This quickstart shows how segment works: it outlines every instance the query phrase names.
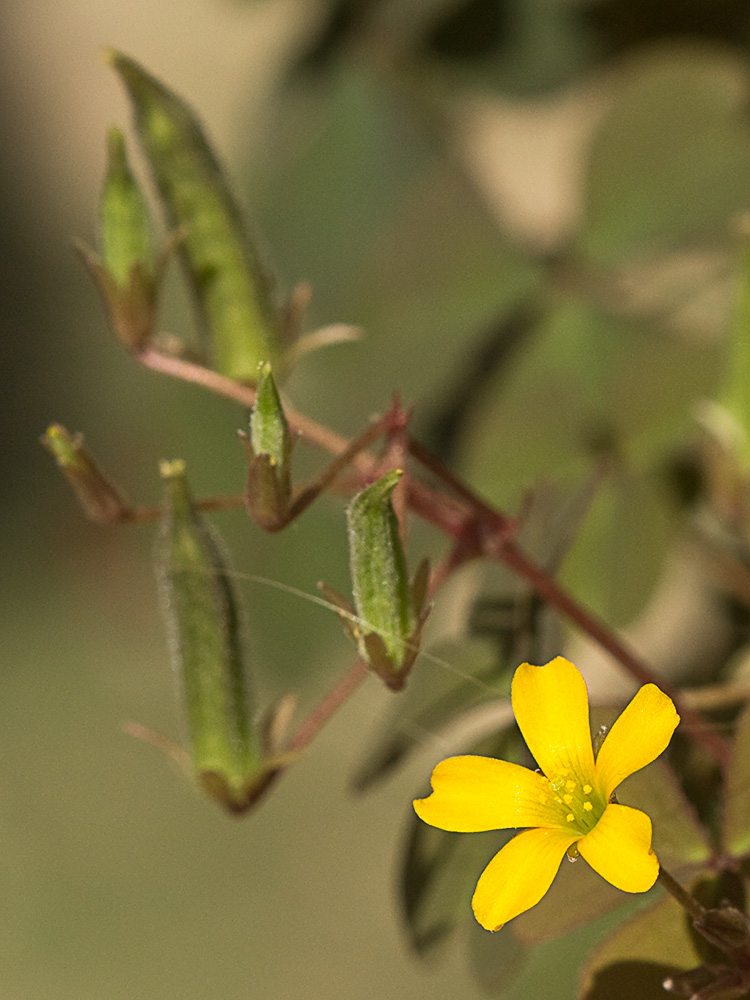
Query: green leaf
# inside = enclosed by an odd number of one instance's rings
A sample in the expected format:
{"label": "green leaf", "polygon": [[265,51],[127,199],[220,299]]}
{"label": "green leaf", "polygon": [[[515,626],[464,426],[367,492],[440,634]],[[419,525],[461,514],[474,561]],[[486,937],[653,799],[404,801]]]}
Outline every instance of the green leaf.
{"label": "green leaf", "polygon": [[484,991],[493,996],[506,989],[517,977],[522,970],[528,956],[526,946],[512,935],[509,931],[496,933],[487,932],[478,922],[474,920],[469,922],[467,929],[469,966],[472,974]]}
{"label": "green leaf", "polygon": [[424,953],[439,944],[463,922],[474,919],[471,907],[471,899],[479,876],[492,856],[508,838],[502,834],[452,834],[427,826],[414,815],[410,820],[401,880],[402,903],[411,946],[419,953]]}
{"label": "green leaf", "polygon": [[746,705],[737,722],[732,750],[732,757],[726,778],[725,791],[723,836],[723,848],[733,857],[744,857],[750,853],[750,705]]}
{"label": "green leaf", "polygon": [[565,857],[551,888],[538,904],[512,921],[510,925],[511,932],[520,940],[529,945],[551,940],[579,928],[630,900],[632,896],[617,889],[603,879],[580,857],[573,864]]}
{"label": "green leaf", "polygon": [[[464,471],[475,487],[500,504],[513,502],[530,481],[562,477],[575,481],[591,468],[592,459],[603,452],[623,457],[640,472],[684,431],[685,416],[696,397],[710,393],[714,359],[703,347],[688,344],[653,325],[610,312],[581,295],[560,295],[510,372],[500,371],[486,389],[482,406],[477,406],[466,440]],[[513,428],[512,433],[498,435],[497,427]]]}
{"label": "green leaf", "polygon": [[581,971],[579,996],[585,1000],[630,1000],[635,997],[651,1000],[664,1000],[663,979],[677,970],[692,968],[698,963],[699,957],[691,941],[684,912],[672,898],[664,898],[628,921],[604,941],[592,954]]}
{"label": "green leaf", "polygon": [[[466,362],[468,338],[475,338],[534,290],[538,269],[505,237],[455,161],[445,157],[404,112],[404,106],[381,76],[361,60],[354,60],[327,78],[276,94],[272,120],[288,122],[289,130],[269,129],[260,145],[271,152],[256,183],[264,210],[263,223],[282,271],[307,277],[315,291],[310,320],[315,326],[337,318],[353,321],[373,334],[337,354],[335,373],[322,351],[309,357],[291,374],[296,405],[313,411],[327,424],[345,421],[364,424],[393,388],[393,372],[406,399],[431,397],[442,404],[448,386]],[[385,331],[394,333],[388,342],[389,366],[382,364]],[[357,385],[357,393],[339,391],[346,384]]]}
{"label": "green leaf", "polygon": [[596,971],[593,979],[585,992],[578,995],[585,1000],[632,1000],[636,997],[640,1000],[664,1000],[665,992],[664,983],[674,971],[672,966],[657,962],[641,962],[622,960],[608,965]]}
{"label": "green leaf", "polygon": [[[741,433],[742,439],[739,449],[746,464],[750,458],[750,234],[743,232],[742,243],[738,257],[738,287],[736,293],[734,313],[729,328],[729,350],[723,386],[719,394],[719,400],[734,420]],[[743,225],[747,228],[749,216],[745,216]]]}
{"label": "green leaf", "polygon": [[258,736],[253,725],[248,700],[246,667],[242,648],[238,603],[217,536],[204,521],[193,504],[185,476],[183,462],[163,462],[161,468],[165,494],[165,513],[155,547],[155,563],[161,588],[162,606],[176,672],[182,687],[194,769],[206,792],[237,812],[246,808],[264,771]]}
{"label": "green leaf", "polygon": [[133,105],[136,129],[171,225],[185,233],[178,250],[202,321],[210,336],[211,350],[216,368],[228,377],[254,382],[261,362],[275,362],[280,348],[280,321],[272,299],[269,279],[249,238],[237,204],[218,161],[194,112],[184,101],[124,54],[109,50],[106,57],[123,81]]}
{"label": "green leaf", "polygon": [[599,264],[613,264],[632,254],[643,255],[670,249],[686,241],[726,234],[732,214],[747,209],[750,192],[750,133],[745,114],[748,89],[742,66],[721,49],[680,48],[655,50],[631,64],[609,112],[595,135],[590,166],[585,228],[580,250]]}
{"label": "green leaf", "polygon": [[659,858],[669,868],[702,865],[712,857],[712,846],[708,833],[700,822],[694,809],[687,799],[673,770],[664,759],[659,759],[625,780],[617,791],[618,801],[641,809],[651,817],[653,826],[653,846]]}
{"label": "green leaf", "polygon": [[[511,831],[467,834],[448,833],[425,824],[412,812],[410,820],[400,882],[400,898],[411,944],[417,952],[423,953],[444,942],[460,923],[474,920],[471,901],[479,876],[491,858],[513,836]],[[523,759],[526,749],[516,729],[484,741],[471,752],[501,757],[507,760]]]}
{"label": "green leaf", "polygon": [[430,654],[421,661],[419,669],[412,672],[409,683],[402,694],[391,702],[393,706],[382,728],[382,733],[373,743],[353,779],[353,787],[358,791],[367,791],[375,783],[387,777],[409,757],[432,738],[437,738],[441,728],[482,703],[499,698],[503,692],[497,678],[496,658],[486,641],[468,640],[460,643],[443,643],[430,650]]}

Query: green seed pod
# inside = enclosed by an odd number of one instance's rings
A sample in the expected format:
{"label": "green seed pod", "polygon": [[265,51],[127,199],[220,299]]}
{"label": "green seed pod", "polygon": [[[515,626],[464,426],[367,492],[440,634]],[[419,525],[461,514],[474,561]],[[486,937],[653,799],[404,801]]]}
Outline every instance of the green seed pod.
{"label": "green seed pod", "polygon": [[133,105],[136,128],[171,225],[185,234],[178,248],[202,323],[208,334],[216,370],[238,380],[254,381],[260,364],[269,360],[273,365],[279,352],[280,318],[273,304],[269,280],[247,236],[241,215],[221,168],[192,109],[133,60],[120,53],[110,50],[105,56],[122,79]]}
{"label": "green seed pod", "polygon": [[426,616],[422,609],[426,565],[419,569],[415,586],[409,582],[398,522],[390,497],[403,472],[393,470],[354,497],[347,511],[350,560],[354,602],[359,621],[354,623],[353,629],[361,655],[370,665],[394,689],[400,688],[417,654],[422,627]]}
{"label": "green seed pod", "polygon": [[249,709],[241,643],[238,604],[217,537],[194,508],[186,480],[183,461],[162,462],[161,473],[165,489],[165,513],[154,553],[174,664],[181,680],[195,772],[205,791],[232,811],[243,811],[268,776]]}
{"label": "green seed pod", "polygon": [[113,329],[117,337],[130,349],[139,350],[150,340],[155,325],[158,291],[168,254],[156,252],[148,206],[128,164],[125,142],[122,132],[114,126],[108,133],[108,165],[100,200],[101,258],[80,240],[76,246],[100,291]]}
{"label": "green seed pod", "polygon": [[62,472],[70,484],[89,519],[98,523],[112,523],[126,520],[131,512],[131,508],[118,491],[107,479],[86,447],[82,435],[71,435],[62,425],[54,424],[49,427],[41,439],[41,443],[53,456]]}
{"label": "green seed pod", "polygon": [[278,530],[287,523],[287,515],[291,493],[290,460],[292,441],[280,398],[272,375],[270,365],[266,364],[261,369],[257,392],[256,403],[250,418],[250,436],[243,438],[247,456],[247,486],[246,501],[249,514],[261,526],[271,531]]}
{"label": "green seed pod", "polygon": [[118,287],[124,289],[130,284],[134,270],[140,268],[144,276],[150,276],[153,280],[157,267],[157,256],[154,244],[150,214],[146,201],[129,167],[124,136],[119,128],[112,126],[107,135],[108,165],[100,202],[103,265]]}

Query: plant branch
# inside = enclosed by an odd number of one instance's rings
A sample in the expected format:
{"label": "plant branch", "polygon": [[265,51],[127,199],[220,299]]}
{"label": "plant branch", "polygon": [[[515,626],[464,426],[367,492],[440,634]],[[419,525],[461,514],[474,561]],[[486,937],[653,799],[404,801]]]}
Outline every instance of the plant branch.
{"label": "plant branch", "polygon": [[[456,566],[474,555],[483,555],[502,561],[530,584],[536,593],[603,647],[641,684],[656,683],[673,699],[690,733],[722,764],[728,763],[729,749],[725,741],[710,729],[702,717],[681,701],[680,696],[659,678],[616,633],[561,588],[553,578],[527,556],[514,542],[515,525],[511,519],[485,502],[419,443],[407,437],[408,452],[455,493],[456,498],[428,486],[411,476],[407,476],[407,502],[412,510],[455,540],[457,548],[433,581],[441,584]],[[149,347],[134,355],[140,362],[152,370],[198,385],[247,407],[254,405],[255,390],[192,362],[162,354]],[[379,465],[374,457],[361,447],[361,436],[354,444],[330,429],[300,414],[285,404],[285,414],[291,430],[309,443],[343,459],[364,476],[375,476]],[[342,681],[319,706],[324,721],[347,698],[364,676],[365,666],[354,666],[352,676],[357,682],[350,685]],[[311,736],[306,723],[293,739],[295,746],[300,738],[305,746],[318,726],[313,718]],[[297,502],[310,503],[303,491]],[[334,463],[335,473],[339,472],[338,463]]]}
{"label": "plant branch", "polygon": [[308,746],[323,726],[357,689],[369,674],[369,668],[361,659],[357,659],[346,673],[307,717],[291,738],[286,748],[286,752],[300,751]]}
{"label": "plant branch", "polygon": [[501,538],[493,547],[490,543],[489,551],[529,582],[537,594],[563,614],[606,650],[641,684],[653,683],[660,687],[674,702],[683,721],[694,738],[704,746],[721,765],[729,764],[730,752],[727,743],[711,728],[703,717],[684,703],[679,693],[662,679],[609,627],[561,588],[557,582],[538,566],[511,540]]}
{"label": "plant branch", "polygon": [[659,871],[658,880],[662,885],[695,921],[704,917],[706,913],[706,909],[691,894],[687,892],[677,880],[662,866]]}

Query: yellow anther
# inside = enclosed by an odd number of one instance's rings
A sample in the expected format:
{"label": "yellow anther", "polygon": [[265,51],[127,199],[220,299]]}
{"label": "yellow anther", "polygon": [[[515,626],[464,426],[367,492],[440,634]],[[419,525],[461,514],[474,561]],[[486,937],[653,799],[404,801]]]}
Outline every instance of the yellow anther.
{"label": "yellow anther", "polygon": [[573,796],[569,794],[566,795],[562,797],[565,804],[570,805],[572,805],[571,804],[573,800]]}
{"label": "yellow anther", "polygon": [[573,791],[574,790],[576,786],[576,782],[572,780],[568,780],[566,783],[566,787],[569,791]]}
{"label": "yellow anther", "polygon": [[583,807],[585,811],[591,811],[593,810],[593,806],[591,802],[589,801],[585,801]]}
{"label": "yellow anther", "polygon": [[583,793],[587,795],[591,793],[593,789],[591,785],[587,784],[586,783],[583,787]]}
{"label": "yellow anther", "polygon": [[573,822],[575,818],[575,817],[573,813],[569,813],[566,817],[567,822]]}

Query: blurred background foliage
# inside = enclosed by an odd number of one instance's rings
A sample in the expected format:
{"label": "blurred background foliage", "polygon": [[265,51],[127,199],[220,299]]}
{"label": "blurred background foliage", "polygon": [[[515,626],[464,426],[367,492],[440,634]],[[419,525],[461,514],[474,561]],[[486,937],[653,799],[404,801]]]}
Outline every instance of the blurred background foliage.
{"label": "blurred background foliage", "polygon": [[[267,997],[484,996],[468,974],[462,949],[441,956],[440,971],[414,962],[394,899],[410,818],[409,802],[448,745],[433,733],[440,716],[406,717],[416,751],[393,781],[355,799],[348,788],[363,760],[362,732],[381,730],[393,699],[372,681],[335,720],[257,814],[235,823],[204,802],[150,750],[123,736],[128,718],[180,736],[150,565],[151,531],[86,524],[35,439],[53,419],[79,431],[134,502],[157,499],[157,459],[183,456],[198,495],[241,490],[244,472],[235,434],[245,415],[223,402],[137,369],[107,334],[94,289],[68,247],[73,234],[92,237],[107,125],[128,120],[121,94],[95,54],[106,43],[130,53],[193,104],[228,163],[285,294],[302,278],[315,289],[308,326],[341,320],[363,326],[365,338],[306,358],[286,387],[297,408],[351,436],[398,389],[415,409],[416,433],[491,500],[515,511],[531,485],[554,480],[568,501],[602,469],[587,517],[571,511],[556,529],[566,539],[563,578],[576,594],[633,637],[676,681],[714,677],[745,639],[744,611],[718,586],[706,593],[685,543],[686,505],[701,487],[692,409],[722,387],[739,252],[737,216],[750,208],[750,131],[747,64],[750,10],[743,0],[307,0],[193,0],[152,4],[66,1],[7,6],[0,15],[0,115],[4,138],[0,187],[4,372],[2,642],[0,685],[1,991],[8,998]],[[264,701],[293,686],[307,707],[341,674],[351,654],[332,616],[302,599],[250,581],[244,584],[253,654]],[[239,573],[260,575],[311,593],[321,578],[343,592],[347,585],[343,512],[338,501],[323,500],[286,533],[269,539],[240,515],[217,517]],[[484,676],[487,642],[461,643],[477,594],[496,604],[519,589],[504,570],[458,578],[433,614],[433,642],[446,663],[420,662],[420,686],[443,693],[449,668]],[[577,969],[604,923],[535,949],[510,997],[571,995]],[[457,917],[484,985],[496,983],[520,955],[513,939],[476,934],[463,884],[464,914]],[[535,625],[502,649],[508,665],[558,642],[557,624]],[[175,334],[192,329],[185,293],[173,272],[161,324]],[[528,543],[557,566],[544,533]],[[415,531],[414,543],[440,550],[430,532]]]}

